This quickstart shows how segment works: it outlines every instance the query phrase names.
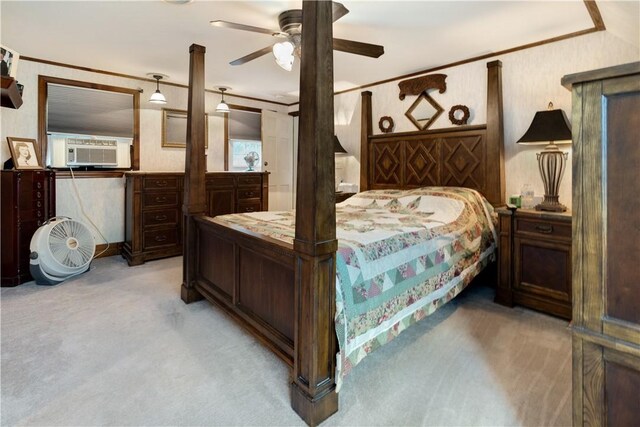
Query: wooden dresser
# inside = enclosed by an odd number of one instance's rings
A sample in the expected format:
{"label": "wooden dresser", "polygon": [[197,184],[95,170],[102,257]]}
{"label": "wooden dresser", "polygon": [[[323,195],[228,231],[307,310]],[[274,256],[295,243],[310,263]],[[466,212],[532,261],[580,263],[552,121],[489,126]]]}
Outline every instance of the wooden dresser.
{"label": "wooden dresser", "polygon": [[573,426],[640,426],[640,165],[640,62],[614,67],[566,76],[562,80],[563,85],[572,90],[573,180],[573,207],[574,213],[573,236]]}
{"label": "wooden dresser", "polygon": [[[175,172],[127,172],[126,177],[125,210],[125,241],[123,245],[122,253],[130,265],[138,265],[150,260],[182,254],[182,223],[183,173]],[[234,213],[268,210],[268,172],[211,172],[206,174],[207,215],[212,216]]]}
{"label": "wooden dresser", "polygon": [[572,229],[570,212],[557,213],[522,209],[513,210],[498,209],[499,218],[500,246],[498,267],[500,280],[496,294],[496,302],[509,306],[517,304],[571,320],[572,307],[571,300],[571,239]]}
{"label": "wooden dresser", "polygon": [[55,215],[55,172],[47,170],[2,170],[1,178],[1,286],[15,286],[32,279],[29,270],[29,248],[31,239],[37,228],[47,220]]}

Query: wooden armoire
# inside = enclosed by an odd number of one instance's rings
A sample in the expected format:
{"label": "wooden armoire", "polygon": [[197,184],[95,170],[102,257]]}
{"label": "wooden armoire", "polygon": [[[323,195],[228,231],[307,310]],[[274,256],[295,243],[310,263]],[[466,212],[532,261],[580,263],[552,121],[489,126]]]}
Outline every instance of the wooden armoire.
{"label": "wooden armoire", "polygon": [[572,91],[573,175],[573,282],[573,426],[640,426],[640,62],[565,76],[561,83]]}

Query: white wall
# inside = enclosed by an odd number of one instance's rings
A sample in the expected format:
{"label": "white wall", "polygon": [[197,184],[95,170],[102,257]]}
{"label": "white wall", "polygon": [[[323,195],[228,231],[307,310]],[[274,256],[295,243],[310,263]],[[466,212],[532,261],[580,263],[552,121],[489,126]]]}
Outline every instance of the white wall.
{"label": "white wall", "polygon": [[[528,128],[536,111],[545,110],[550,100],[556,108],[562,108],[571,119],[571,93],[560,85],[561,78],[568,74],[621,64],[640,60],[640,52],[637,48],[619,39],[608,32],[602,31],[446,69],[433,72],[447,74],[447,90],[443,95],[435,91],[429,93],[445,110],[431,128],[453,127],[448,118],[448,111],[453,105],[462,104],[470,107],[470,119],[468,124],[484,124],[486,120],[486,63],[498,59],[502,61],[506,178],[506,195],[518,194],[522,185],[528,183],[533,185],[536,195],[542,195],[544,190],[537,166],[536,153],[542,150],[541,146],[523,146],[515,143]],[[341,172],[345,182],[359,183],[361,90],[335,96],[335,113],[336,133],[345,149],[352,155],[347,161],[347,165]],[[399,100],[398,80],[364,89],[372,92],[373,132],[379,135],[378,120],[383,116],[391,116],[395,123],[394,132],[413,131],[415,127],[404,114],[417,97],[408,95],[403,102]],[[569,164],[560,188],[560,202],[571,207],[571,164]],[[561,150],[570,152],[570,146],[561,146]]]}
{"label": "white wall", "polygon": [[[180,148],[161,148],[162,107],[187,110],[188,89],[160,84],[160,89],[167,99],[167,105],[161,106],[149,103],[148,99],[155,90],[155,83],[22,60],[20,64],[17,79],[24,85],[23,104],[19,110],[2,108],[0,134],[0,160],[3,162],[10,157],[6,136],[38,139],[38,76],[43,75],[129,88],[141,88],[145,91],[140,96],[140,171],[184,171],[185,150]],[[110,243],[124,241],[124,178],[76,179],[76,184],[86,212]],[[210,172],[223,170],[224,160],[224,122],[222,114],[214,113],[220,98],[218,94],[206,93],[205,109],[209,116],[209,148],[207,152],[207,168]],[[71,179],[57,179],[56,213],[87,221],[80,211]],[[286,112],[287,107],[271,103],[242,99],[226,94],[225,99],[228,103],[263,109]],[[100,237],[96,234],[97,243],[103,243]]]}

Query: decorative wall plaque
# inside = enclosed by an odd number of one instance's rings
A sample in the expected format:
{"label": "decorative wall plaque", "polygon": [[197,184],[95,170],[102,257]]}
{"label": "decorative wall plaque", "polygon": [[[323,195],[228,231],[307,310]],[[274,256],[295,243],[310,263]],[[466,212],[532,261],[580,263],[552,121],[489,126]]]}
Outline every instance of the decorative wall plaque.
{"label": "decorative wall plaque", "polygon": [[430,89],[439,89],[440,94],[446,92],[446,82],[445,82],[447,75],[443,74],[432,74],[402,81],[398,83],[400,92],[399,97],[400,100],[404,100],[407,95],[418,95]]}

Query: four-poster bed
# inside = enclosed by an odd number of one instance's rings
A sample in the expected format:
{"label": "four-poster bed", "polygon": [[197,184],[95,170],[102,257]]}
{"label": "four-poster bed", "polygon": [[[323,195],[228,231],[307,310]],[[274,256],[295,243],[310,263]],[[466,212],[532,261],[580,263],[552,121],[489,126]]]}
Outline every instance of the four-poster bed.
{"label": "four-poster bed", "polygon": [[[334,131],[331,2],[304,1],[303,10],[298,171],[297,194],[294,231],[284,240],[246,225],[204,215],[204,66],[204,48],[196,45],[191,46],[188,128],[184,199],[184,265],[182,298],[187,304],[204,297],[223,309],[291,366],[291,401],[293,409],[310,425],[316,425],[338,410],[338,399],[336,389],[336,356],[338,349],[334,319],[336,311],[336,221],[333,144]],[[407,197],[426,197],[430,195],[410,193],[424,186],[454,186],[471,188],[481,193],[495,206],[504,202],[504,169],[502,149],[502,111],[500,62],[493,61],[488,68],[487,125],[398,134],[372,135],[371,92],[363,92],[362,117],[361,189],[368,190],[410,189]],[[374,194],[373,198],[384,199],[388,194]],[[355,199],[344,204],[360,203]]]}

